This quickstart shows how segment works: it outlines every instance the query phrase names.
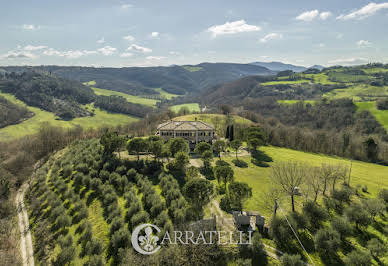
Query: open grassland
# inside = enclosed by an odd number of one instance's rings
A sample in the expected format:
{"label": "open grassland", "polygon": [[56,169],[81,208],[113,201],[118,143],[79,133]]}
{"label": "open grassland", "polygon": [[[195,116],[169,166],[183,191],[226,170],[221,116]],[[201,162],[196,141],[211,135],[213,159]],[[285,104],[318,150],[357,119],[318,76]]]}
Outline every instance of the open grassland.
{"label": "open grassland", "polygon": [[155,90],[157,93],[158,91],[160,95],[163,99],[164,98],[168,100],[172,100],[170,99],[180,96],[176,94],[169,93],[165,91],[161,88],[156,88]]}
{"label": "open grassland", "polygon": [[331,85],[336,84],[338,83],[329,80],[328,78],[329,78],[326,73],[320,73],[318,74],[300,74],[302,78],[303,77],[308,78],[313,80],[315,82],[313,83],[318,83],[324,85]]}
{"label": "open grassland", "polygon": [[388,69],[386,68],[367,68],[362,70],[364,71],[364,72],[368,74],[381,73],[388,72]]}
{"label": "open grassland", "polygon": [[125,93],[109,90],[92,87],[91,88],[95,93],[97,95],[111,96],[112,95],[116,96],[120,96],[124,98],[129,102],[133,103],[140,104],[148,106],[152,106],[155,107],[157,102],[159,102],[159,100],[153,99],[145,98],[138,96],[130,95]]}
{"label": "open grassland", "polygon": [[[244,206],[246,210],[258,211],[266,216],[271,216],[271,207],[263,206],[262,201],[263,192],[268,191],[271,185],[271,167],[263,167],[259,167],[251,163],[251,156],[241,156],[240,159],[248,163],[248,168],[242,168],[234,167],[232,160],[236,158],[232,154],[223,158],[233,166],[236,180],[248,183],[253,188],[253,196]],[[388,167],[375,164],[358,161],[353,161],[351,179],[351,186],[355,187],[358,184],[368,187],[369,196],[376,197],[380,189],[384,187],[388,187]],[[343,164],[350,167],[350,160],[342,158],[302,152],[289,149],[273,147],[261,147],[260,150],[273,159],[273,162],[268,164],[271,166],[274,162],[285,161],[296,161],[315,166],[319,166],[323,163],[336,165]],[[288,199],[284,199],[285,203],[285,207],[289,208]]]}
{"label": "open grassland", "polygon": [[367,75],[358,75],[350,74],[339,72],[332,72],[332,71],[328,73],[329,79],[333,80],[331,81],[343,82],[341,83],[358,82],[362,82],[371,79],[371,77]]}
{"label": "open grassland", "polygon": [[356,101],[359,101],[364,98],[369,99],[374,99],[378,97],[388,96],[388,86],[380,86],[382,87],[368,85],[366,84],[360,84],[352,86],[342,89],[336,89],[328,93],[324,94],[324,97],[333,98],[350,98]]}
{"label": "open grassland", "polygon": [[[279,104],[283,104],[288,105],[297,103],[303,100],[279,100],[277,101]],[[309,104],[314,105],[316,101],[314,100],[304,100],[302,101],[306,104]]]}
{"label": "open grassland", "polygon": [[[211,123],[214,123],[214,120],[226,121],[226,116],[221,114],[191,114],[189,115],[181,116],[174,118],[174,120],[179,121],[194,121],[196,118],[199,122],[200,121]],[[234,122],[239,123],[248,124],[252,124],[252,121],[249,120],[240,116],[234,115],[230,117],[234,118]]]}
{"label": "open grassland", "polygon": [[137,118],[131,116],[120,114],[115,114],[109,113],[98,108],[93,107],[93,105],[85,105],[84,107],[90,109],[88,110],[94,109],[94,116],[88,117],[76,118],[70,121],[58,120],[54,113],[48,112],[35,107],[28,106],[23,102],[17,99],[13,95],[5,93],[0,93],[0,95],[14,103],[19,105],[26,106],[28,110],[36,114],[32,118],[15,125],[11,125],[4,128],[0,129],[0,141],[7,141],[35,133],[39,130],[41,123],[48,122],[54,126],[59,126],[65,128],[70,128],[78,125],[86,129],[91,128],[96,128],[104,126],[116,126],[120,124],[125,124],[133,122],[137,120]]}
{"label": "open grassland", "polygon": [[189,103],[187,104],[183,104],[171,106],[170,108],[172,111],[177,113],[178,112],[183,108],[187,108],[190,112],[201,112],[200,107],[198,103]]}
{"label": "open grassland", "polygon": [[378,110],[376,106],[376,102],[357,102],[355,103],[357,106],[359,111],[365,110],[368,111],[375,116],[376,120],[382,125],[383,125],[386,130],[388,131],[388,110]]}

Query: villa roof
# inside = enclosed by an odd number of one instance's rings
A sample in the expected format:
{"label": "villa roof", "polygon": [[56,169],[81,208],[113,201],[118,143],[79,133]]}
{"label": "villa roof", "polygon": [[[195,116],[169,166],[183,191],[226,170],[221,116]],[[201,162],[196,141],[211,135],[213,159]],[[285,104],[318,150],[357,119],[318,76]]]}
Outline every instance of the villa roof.
{"label": "villa roof", "polygon": [[200,121],[169,121],[159,125],[157,128],[159,130],[175,130],[182,131],[189,130],[187,131],[194,130],[215,130],[214,126],[208,123]]}

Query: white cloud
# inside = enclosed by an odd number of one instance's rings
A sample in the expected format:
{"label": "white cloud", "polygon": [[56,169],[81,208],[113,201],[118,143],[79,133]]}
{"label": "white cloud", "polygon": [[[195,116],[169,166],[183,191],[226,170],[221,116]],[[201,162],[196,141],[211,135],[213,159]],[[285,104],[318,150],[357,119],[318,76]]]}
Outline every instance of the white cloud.
{"label": "white cloud", "polygon": [[84,56],[96,54],[98,53],[97,51],[89,50],[75,50],[63,51],[59,51],[55,49],[51,48],[47,49],[48,50],[43,51],[43,55],[50,56],[54,56],[65,57],[71,59],[80,58],[78,57]]}
{"label": "white cloud", "polygon": [[129,35],[125,36],[124,35],[123,39],[129,41],[134,41],[135,39],[133,36]]}
{"label": "white cloud", "polygon": [[64,56],[63,53],[63,52],[58,51],[52,48],[48,48],[50,49],[44,51],[43,54],[49,56]]}
{"label": "white cloud", "polygon": [[247,24],[245,20],[237,20],[239,21],[229,22],[224,23],[226,24],[212,26],[207,29],[207,31],[212,33],[213,37],[217,37],[219,35],[223,35],[240,33],[245,32],[252,32],[259,31],[262,29],[258,26],[252,25]]}
{"label": "white cloud", "polygon": [[121,55],[119,56],[124,58],[133,56],[133,54],[131,53],[124,53],[120,54]]}
{"label": "white cloud", "polygon": [[151,37],[155,38],[159,37],[159,32],[152,32],[151,35]]}
{"label": "white cloud", "polygon": [[266,35],[262,38],[260,40],[261,43],[265,43],[271,40],[283,39],[283,35],[278,33],[270,33]]}
{"label": "white cloud", "polygon": [[365,6],[360,9],[345,15],[343,14],[337,17],[337,19],[344,20],[359,19],[363,19],[375,14],[377,12],[380,10],[388,8],[388,2],[382,3],[377,4],[372,2]]}
{"label": "white cloud", "polygon": [[148,60],[161,60],[167,58],[163,56],[149,56],[145,58]]}
{"label": "white cloud", "polygon": [[38,56],[30,52],[20,51],[10,51],[5,54],[1,55],[0,58],[7,59],[34,59],[38,57]]}
{"label": "white cloud", "polygon": [[312,11],[307,11],[302,13],[296,17],[296,20],[304,21],[308,22],[312,21],[317,18],[320,18],[321,20],[325,20],[331,16],[333,14],[329,11],[321,12],[318,10],[310,10]]}
{"label": "white cloud", "polygon": [[130,51],[135,51],[143,53],[148,53],[152,52],[152,49],[144,47],[134,44],[133,44],[126,49]]}
{"label": "white cloud", "polygon": [[341,58],[333,60],[332,60],[327,63],[332,64],[343,64],[347,65],[362,64],[367,62],[368,60],[364,58]]}
{"label": "white cloud", "polygon": [[331,12],[327,11],[325,12],[321,12],[320,15],[320,19],[325,20],[331,16],[333,14]]}
{"label": "white cloud", "polygon": [[179,55],[182,53],[175,51],[170,51],[169,54],[172,55]]}
{"label": "white cloud", "polygon": [[97,51],[106,56],[114,54],[117,50],[116,48],[109,46],[105,46],[102,48],[97,49]]}
{"label": "white cloud", "polygon": [[121,7],[123,9],[127,9],[133,7],[133,5],[129,4],[122,4]]}
{"label": "white cloud", "polygon": [[36,30],[40,29],[40,26],[38,26],[31,24],[24,24],[23,26],[22,24],[22,29],[27,30]]}
{"label": "white cloud", "polygon": [[29,51],[33,51],[40,50],[48,48],[49,47],[41,45],[39,46],[28,45],[24,47],[24,50]]}
{"label": "white cloud", "polygon": [[84,50],[82,51],[85,55],[89,55],[96,54],[99,52],[92,50]]}
{"label": "white cloud", "polygon": [[298,20],[307,21],[311,21],[316,18],[319,14],[319,11],[317,10],[310,10],[312,11],[307,11],[302,13],[298,16],[295,18]]}
{"label": "white cloud", "polygon": [[102,38],[96,41],[98,44],[101,44],[105,43],[105,40],[103,36]]}
{"label": "white cloud", "polygon": [[357,46],[361,48],[370,47],[372,43],[370,41],[366,40],[360,40],[356,42]]}
{"label": "white cloud", "polygon": [[326,45],[324,43],[320,43],[318,46],[321,48],[324,48]]}

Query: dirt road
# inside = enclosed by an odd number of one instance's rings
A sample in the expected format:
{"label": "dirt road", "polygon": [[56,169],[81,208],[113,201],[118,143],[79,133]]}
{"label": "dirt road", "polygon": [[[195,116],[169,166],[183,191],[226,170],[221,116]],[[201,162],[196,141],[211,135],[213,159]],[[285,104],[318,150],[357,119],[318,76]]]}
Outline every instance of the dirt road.
{"label": "dirt road", "polygon": [[24,183],[21,187],[18,192],[15,199],[15,204],[17,208],[18,214],[18,221],[19,229],[21,236],[20,246],[23,263],[23,266],[34,266],[33,248],[31,235],[29,226],[29,222],[27,213],[24,202],[24,193],[28,187],[28,183]]}

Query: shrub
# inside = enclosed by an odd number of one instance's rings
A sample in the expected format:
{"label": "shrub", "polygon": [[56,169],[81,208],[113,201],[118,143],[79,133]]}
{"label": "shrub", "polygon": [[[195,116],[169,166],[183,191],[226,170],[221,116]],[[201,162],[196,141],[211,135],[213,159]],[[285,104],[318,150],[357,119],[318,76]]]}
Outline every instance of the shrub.
{"label": "shrub", "polygon": [[304,266],[305,264],[301,258],[302,257],[298,254],[292,255],[285,253],[281,258],[282,265],[285,266]]}
{"label": "shrub", "polygon": [[132,218],[136,213],[140,212],[141,208],[140,204],[137,200],[136,202],[132,202],[127,212],[126,211],[125,220],[126,222],[130,222]]}
{"label": "shrub", "polygon": [[147,212],[143,211],[140,212],[134,215],[131,219],[130,224],[130,228],[132,232],[132,229],[136,227],[136,226],[140,224],[145,223],[149,220],[149,216]]}
{"label": "shrub", "polygon": [[377,239],[375,237],[367,242],[367,247],[368,249],[375,258],[380,257],[384,255],[386,253],[387,249],[386,245]]}
{"label": "shrub", "polygon": [[331,228],[339,233],[342,240],[344,239],[344,237],[351,235],[352,229],[350,225],[349,222],[346,218],[342,217],[334,217],[330,222]]}
{"label": "shrub", "polygon": [[368,212],[363,208],[361,204],[355,203],[345,209],[345,214],[349,221],[355,223],[357,228],[360,226],[358,225],[365,226],[366,226],[370,224],[371,223],[371,219]]}
{"label": "shrub", "polygon": [[318,204],[312,201],[307,201],[304,205],[302,210],[303,214],[308,220],[312,228],[317,229],[320,227],[322,222],[327,218],[327,214],[323,208],[318,205]]}
{"label": "shrub", "polygon": [[330,228],[324,228],[319,230],[316,234],[314,238],[315,245],[316,247],[320,252],[328,254],[329,253],[334,254],[338,249],[341,243],[340,236],[340,234],[336,231]]}
{"label": "shrub", "polygon": [[112,235],[121,228],[124,227],[123,221],[122,221],[121,217],[115,217],[112,221],[110,229],[110,236]]}
{"label": "shrub", "polygon": [[365,251],[359,250],[354,250],[348,254],[347,255],[344,260],[345,264],[345,265],[354,266],[366,266],[371,265],[371,258],[370,253]]}
{"label": "shrub", "polygon": [[82,173],[86,175],[87,174],[89,173],[89,168],[87,164],[83,163],[79,164],[75,167],[75,170]]}
{"label": "shrub", "polygon": [[231,210],[230,202],[228,197],[227,196],[223,196],[220,201],[220,206],[221,210],[225,211],[226,212],[230,212]]}

